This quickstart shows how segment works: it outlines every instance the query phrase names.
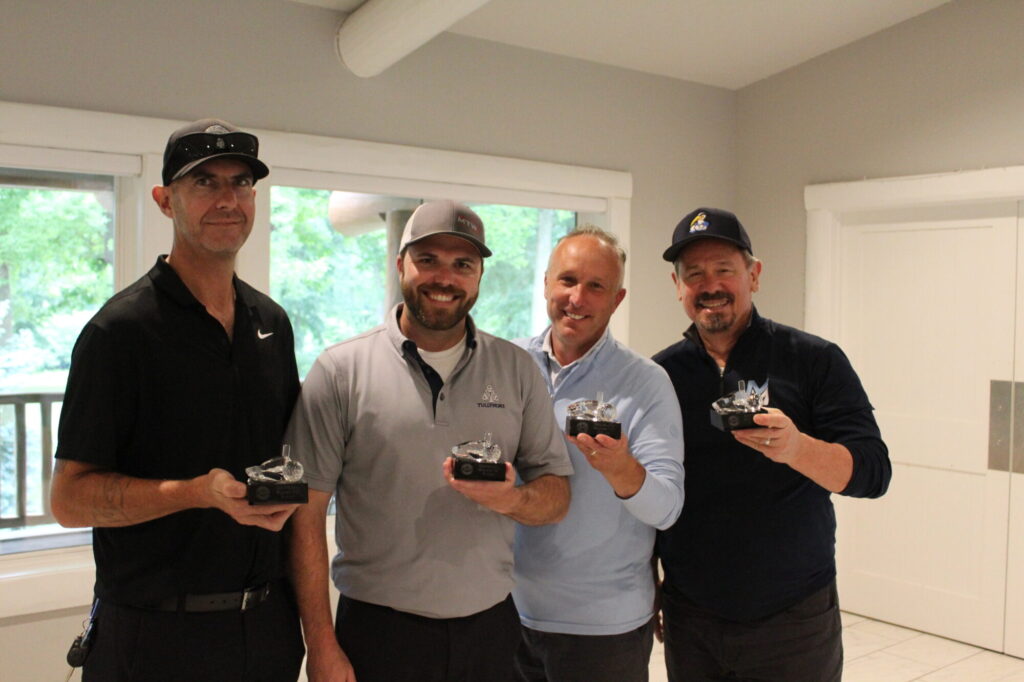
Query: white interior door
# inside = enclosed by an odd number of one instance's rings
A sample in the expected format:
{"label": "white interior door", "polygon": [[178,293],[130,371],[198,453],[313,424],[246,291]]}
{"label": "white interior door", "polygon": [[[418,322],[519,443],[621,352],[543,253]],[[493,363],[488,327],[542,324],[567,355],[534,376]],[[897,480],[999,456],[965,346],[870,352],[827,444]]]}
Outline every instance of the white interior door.
{"label": "white interior door", "polygon": [[[841,601],[845,609],[996,650],[1003,650],[1010,475],[999,461],[1009,458],[1009,396],[1013,379],[1017,242],[1016,202],[843,215],[839,248],[841,303],[837,316],[840,344],[849,355],[869,394],[893,463],[893,479],[888,495],[876,501],[835,497],[838,517],[837,553]],[[1002,410],[992,431],[990,410]]]}

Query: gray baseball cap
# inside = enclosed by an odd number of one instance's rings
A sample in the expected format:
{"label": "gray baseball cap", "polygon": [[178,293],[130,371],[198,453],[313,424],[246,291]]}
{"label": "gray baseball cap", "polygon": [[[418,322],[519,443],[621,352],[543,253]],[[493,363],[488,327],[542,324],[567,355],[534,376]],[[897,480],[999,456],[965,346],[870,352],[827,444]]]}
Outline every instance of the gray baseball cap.
{"label": "gray baseball cap", "polygon": [[400,242],[399,253],[403,253],[407,246],[428,237],[439,234],[448,234],[465,239],[473,244],[484,258],[493,254],[486,246],[484,228],[481,218],[466,205],[450,200],[439,200],[425,203],[418,206],[407,222]]}

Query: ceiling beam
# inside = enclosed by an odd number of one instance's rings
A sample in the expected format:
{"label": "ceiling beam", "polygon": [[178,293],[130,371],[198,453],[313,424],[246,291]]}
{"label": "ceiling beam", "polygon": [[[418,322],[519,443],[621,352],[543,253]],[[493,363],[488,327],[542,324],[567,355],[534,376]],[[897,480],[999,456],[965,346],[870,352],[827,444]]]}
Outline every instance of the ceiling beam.
{"label": "ceiling beam", "polygon": [[337,34],[337,47],[340,59],[358,77],[371,77],[379,74],[453,25],[461,19],[488,2],[488,0],[368,0],[345,19]]}

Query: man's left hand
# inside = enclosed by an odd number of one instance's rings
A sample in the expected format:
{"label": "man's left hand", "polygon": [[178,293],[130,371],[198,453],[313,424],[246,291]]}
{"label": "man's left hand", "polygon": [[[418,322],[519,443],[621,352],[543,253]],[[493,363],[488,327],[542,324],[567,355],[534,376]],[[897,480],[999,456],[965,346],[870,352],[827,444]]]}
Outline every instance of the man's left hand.
{"label": "man's left hand", "polygon": [[753,418],[759,428],[737,430],[732,432],[734,438],[741,443],[760,452],[773,461],[787,465],[829,491],[836,493],[843,491],[848,485],[853,473],[853,457],[849,449],[840,443],[826,442],[799,431],[791,419],[777,408],[767,408],[767,413],[756,414]]}
{"label": "man's left hand", "polygon": [[453,463],[453,457],[447,457],[444,463],[444,475],[450,486],[474,502],[502,514],[507,514],[515,507],[516,497],[515,481],[511,463],[504,462],[505,470],[505,479],[501,481],[484,481],[460,479],[454,478]]}
{"label": "man's left hand", "polygon": [[632,455],[625,437],[618,439],[602,434],[595,437],[582,433],[569,438],[583,454],[591,466],[603,475],[620,498],[629,498],[636,494],[642,486],[646,477],[646,471]]}
{"label": "man's left hand", "polygon": [[732,431],[733,437],[739,442],[760,452],[773,461],[786,464],[791,464],[797,455],[800,445],[801,433],[786,414],[776,408],[767,408],[767,414],[755,414],[753,420],[760,428],[745,429]]}

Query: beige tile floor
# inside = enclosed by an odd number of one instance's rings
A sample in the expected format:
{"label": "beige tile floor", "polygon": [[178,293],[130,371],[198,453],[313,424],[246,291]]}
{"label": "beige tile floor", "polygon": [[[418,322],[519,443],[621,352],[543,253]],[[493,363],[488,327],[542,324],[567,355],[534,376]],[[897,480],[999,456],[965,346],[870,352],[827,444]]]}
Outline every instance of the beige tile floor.
{"label": "beige tile floor", "polygon": [[[843,635],[845,664],[843,682],[1024,682],[1024,660],[999,654],[969,645],[843,612]],[[667,682],[662,646],[655,643],[650,666],[650,682]]]}

